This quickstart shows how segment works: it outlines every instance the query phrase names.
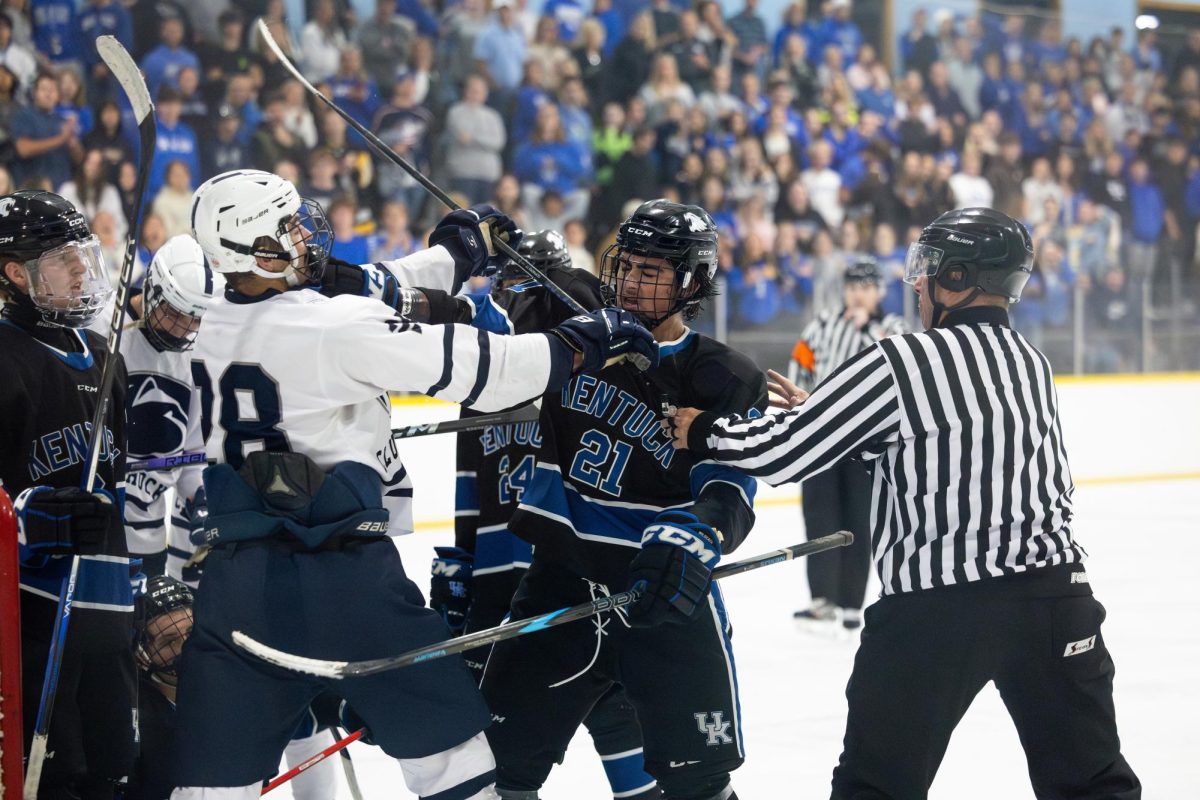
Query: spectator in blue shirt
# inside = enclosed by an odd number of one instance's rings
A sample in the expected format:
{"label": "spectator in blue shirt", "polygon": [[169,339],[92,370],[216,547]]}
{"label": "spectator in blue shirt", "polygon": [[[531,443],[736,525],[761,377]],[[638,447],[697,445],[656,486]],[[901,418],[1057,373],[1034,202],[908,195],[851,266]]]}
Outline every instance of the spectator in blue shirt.
{"label": "spectator in blue shirt", "polygon": [[72,163],[82,157],[82,150],[74,117],[64,120],[55,111],[59,98],[59,89],[56,79],[50,75],[43,74],[36,79],[30,105],[19,109],[12,117],[9,126],[16,156],[10,166],[14,183],[18,185],[45,177],[56,188],[71,179]]}
{"label": "spectator in blue shirt", "polygon": [[167,165],[173,161],[182,161],[188,167],[192,189],[196,188],[196,177],[201,174],[198,142],[195,134],[191,128],[180,120],[182,112],[182,99],[178,91],[168,86],[159,92],[155,106],[157,124],[156,151],[147,183],[147,197],[154,198],[164,184]]}
{"label": "spectator in blue shirt", "polygon": [[745,0],[745,5],[741,11],[727,20],[727,25],[737,38],[738,43],[733,55],[733,71],[735,83],[740,81],[742,76],[749,73],[755,75],[761,80],[764,76],[767,65],[768,43],[766,24],[757,12],[758,0]]}
{"label": "spectator in blue shirt", "polygon": [[82,61],[81,49],[76,35],[75,14],[75,3],[71,0],[31,0],[30,9],[33,44],[38,54],[54,64]]}
{"label": "spectator in blue shirt", "polygon": [[744,327],[758,327],[769,323],[782,311],[784,298],[777,281],[777,270],[757,233],[749,232],[741,242],[737,266],[727,274],[728,284],[736,315]]}
{"label": "spectator in blue shirt", "polygon": [[544,191],[554,190],[564,198],[566,218],[586,218],[589,200],[588,184],[593,177],[590,149],[568,141],[564,132],[557,106],[549,102],[539,110],[530,141],[516,148],[513,159],[513,172],[522,183],[522,198],[526,208],[536,208]]}
{"label": "spectator in blue shirt", "polygon": [[439,31],[438,22],[435,18],[420,0],[396,0],[396,13],[413,21],[420,35],[434,40],[438,39]]}
{"label": "spectator in blue shirt", "polygon": [[156,97],[163,86],[168,86],[174,89],[178,89],[178,72],[185,67],[193,67],[199,74],[202,69],[198,57],[183,45],[185,31],[183,21],[177,18],[166,18],[160,28],[160,44],[147,54],[141,65],[151,97]]}
{"label": "spectator in blue shirt", "polygon": [[[355,46],[347,46],[341,49],[339,68],[336,74],[325,82],[330,96],[353,118],[364,126],[369,128],[380,105],[380,97],[377,85],[368,75],[364,67],[361,50]],[[365,146],[365,142],[357,132],[351,131],[348,134],[349,141],[356,146]]]}
{"label": "spectator in blue shirt", "polygon": [[94,124],[94,119],[91,107],[87,104],[85,94],[78,75],[74,69],[64,69],[58,74],[59,94],[60,100],[55,110],[61,119],[75,119],[76,135],[81,139],[91,132]]}
{"label": "spectator in blue shirt", "polygon": [[559,111],[567,139],[586,150],[590,150],[593,132],[592,118],[590,114],[587,94],[582,81],[577,78],[568,78],[563,84],[559,94]]}
{"label": "spectator in blue shirt", "polygon": [[807,6],[805,0],[796,0],[785,9],[783,21],[775,36],[772,52],[772,64],[779,66],[786,47],[786,43],[789,37],[794,34],[801,36],[805,41],[808,53],[814,53],[814,44],[819,38],[818,27],[807,19]]}
{"label": "spectator in blue shirt", "polygon": [[1163,59],[1161,53],[1157,47],[1157,32],[1152,29],[1144,29],[1138,31],[1136,44],[1132,51],[1134,61],[1139,71],[1146,71],[1158,73],[1163,71]]}
{"label": "spectator in blue shirt", "polygon": [[583,21],[588,15],[583,3],[579,0],[548,0],[542,9],[542,14],[551,17],[557,22],[559,30],[559,41],[569,44],[575,41]]}
{"label": "spectator in blue shirt", "polygon": [[1141,292],[1151,279],[1158,256],[1158,243],[1164,227],[1165,204],[1160,190],[1151,179],[1148,163],[1143,158],[1135,158],[1130,165],[1128,172],[1128,194],[1130,215],[1126,222],[1129,232],[1127,259],[1131,299],[1140,303]]}
{"label": "spectator in blue shirt", "polygon": [[843,64],[854,64],[863,41],[862,33],[857,24],[850,19],[851,5],[850,0],[832,0],[829,4],[829,13],[824,19],[819,29],[820,45],[818,52],[823,52],[826,46],[835,45],[841,49],[843,56]]}
{"label": "spectator in blue shirt", "polygon": [[495,15],[493,21],[476,38],[473,55],[480,70],[487,77],[490,89],[489,103],[504,115],[510,108],[522,77],[527,50],[526,37],[517,19],[512,0],[494,0]]}
{"label": "spectator in blue shirt", "polygon": [[516,95],[515,105],[508,123],[510,138],[514,146],[526,143],[533,128],[538,113],[542,106],[554,100],[544,86],[544,66],[540,60],[530,59],[523,66],[523,78]]}
{"label": "spectator in blue shirt", "polygon": [[133,50],[133,29],[130,14],[118,0],[92,0],[79,14],[76,20],[76,33],[81,46],[82,60],[89,86],[89,91],[93,99],[107,97],[117,89],[106,66],[97,53],[95,43],[100,35],[113,35],[128,50]]}
{"label": "spectator in blue shirt", "polygon": [[331,249],[331,256],[354,264],[366,264],[369,260],[369,250],[367,237],[360,235],[355,229],[356,206],[352,199],[342,195],[329,204],[328,215],[334,233],[334,243]]}

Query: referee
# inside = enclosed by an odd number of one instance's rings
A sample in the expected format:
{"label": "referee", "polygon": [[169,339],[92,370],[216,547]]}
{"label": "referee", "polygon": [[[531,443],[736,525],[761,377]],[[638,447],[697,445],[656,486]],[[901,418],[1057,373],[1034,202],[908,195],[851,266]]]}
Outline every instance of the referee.
{"label": "referee", "polygon": [[1019,732],[1037,798],[1140,799],[1141,785],[1120,752],[1112,692],[1113,664],[1100,631],[1106,610],[1094,598],[1082,563],[1086,554],[1072,537],[1072,481],[1066,459],[1051,372],[1045,357],[1008,326],[1007,304],[1017,301],[1030,273],[1032,246],[1026,229],[1005,214],[978,208],[948,212],[929,225],[908,252],[905,280],[914,284],[925,331],[881,340],[840,366],[794,411],[751,420],[683,409],[671,422],[677,447],[686,447],[776,484],[805,479],[851,456],[873,459],[872,544],[884,596],[871,606],[847,690],[848,714],[843,753],[832,777],[833,799],[925,798],[955,726],[981,688],[993,680]]}
{"label": "referee", "polygon": [[[848,459],[803,482],[803,513],[807,538],[811,540],[846,529],[855,535],[854,543],[806,562],[812,606],[794,613],[795,619],[820,623],[840,622],[847,631],[861,628],[861,615],[871,562],[869,538],[871,483],[870,472],[861,460]],[[875,260],[865,256],[849,266],[844,273],[843,303],[820,312],[806,327],[794,349],[789,366],[789,378],[811,389],[850,357],[888,336],[908,332],[902,317],[893,314],[881,315],[880,307],[883,295],[883,276]]]}

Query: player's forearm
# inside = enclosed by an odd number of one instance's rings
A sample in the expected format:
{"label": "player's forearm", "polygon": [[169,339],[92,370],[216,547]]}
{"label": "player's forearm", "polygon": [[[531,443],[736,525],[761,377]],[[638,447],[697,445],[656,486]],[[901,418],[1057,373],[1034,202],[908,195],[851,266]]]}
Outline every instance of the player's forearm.
{"label": "player's forearm", "polygon": [[402,259],[380,262],[378,266],[382,267],[396,279],[402,287],[418,287],[434,289],[449,292],[454,290],[455,270],[454,258],[446,248],[441,245],[419,251]]}

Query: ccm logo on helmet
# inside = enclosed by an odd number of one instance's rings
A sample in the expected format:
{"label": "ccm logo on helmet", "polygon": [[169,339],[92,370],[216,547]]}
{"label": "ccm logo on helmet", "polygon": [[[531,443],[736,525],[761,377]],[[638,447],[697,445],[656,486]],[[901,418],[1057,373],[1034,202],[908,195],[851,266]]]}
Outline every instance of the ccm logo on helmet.
{"label": "ccm logo on helmet", "polygon": [[627,228],[629,233],[638,235],[643,236],[651,236],[654,234],[650,231],[642,228],[636,228],[631,226]]}
{"label": "ccm logo on helmet", "polygon": [[976,243],[972,240],[960,237],[953,234],[948,234],[946,240],[962,244],[971,245]]}

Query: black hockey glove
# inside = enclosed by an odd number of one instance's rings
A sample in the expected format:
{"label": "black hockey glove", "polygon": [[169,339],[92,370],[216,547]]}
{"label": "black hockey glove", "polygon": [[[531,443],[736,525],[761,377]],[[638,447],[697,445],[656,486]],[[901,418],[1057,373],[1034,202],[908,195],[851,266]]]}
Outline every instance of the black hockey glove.
{"label": "black hockey glove", "polygon": [[429,236],[429,246],[443,245],[455,260],[455,286],[453,294],[472,276],[491,277],[508,258],[499,253],[493,242],[494,236],[503,239],[514,251],[518,246],[523,234],[510,217],[501,213],[491,205],[482,204],[450,212],[437,225]]}
{"label": "black hockey glove", "polygon": [[578,372],[595,373],[605,368],[610,360],[633,353],[640,353],[649,359],[651,366],[657,366],[659,362],[659,350],[652,334],[630,312],[611,308],[606,308],[568,319],[550,331],[583,357],[582,364]]}
{"label": "black hockey glove", "polygon": [[76,487],[58,488],[35,486],[24,490],[13,503],[18,522],[18,534],[22,562],[31,567],[44,566],[50,557],[77,553],[90,554],[98,552],[110,527],[121,525],[120,513],[112,496],[104,490],[88,493]]}
{"label": "black hockey glove", "polygon": [[436,556],[432,563],[432,571],[430,595],[430,607],[441,615],[453,635],[460,635],[465,628],[467,615],[470,604],[470,584],[473,567],[473,555],[462,548],[454,547],[435,547]]}
{"label": "black hockey glove", "polygon": [[640,551],[630,564],[630,588],[640,590],[643,594],[628,610],[629,625],[636,627],[650,627],[666,622],[682,623],[691,619],[705,602],[710,588],[712,570],[720,560],[721,549],[717,532],[690,512],[682,510],[668,510],[660,513],[644,532]]}

